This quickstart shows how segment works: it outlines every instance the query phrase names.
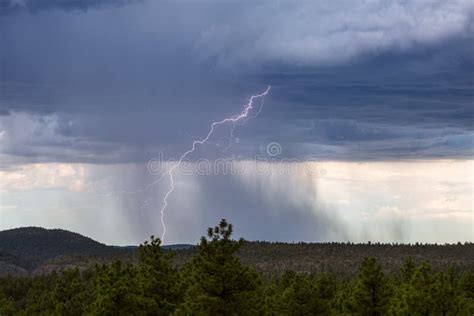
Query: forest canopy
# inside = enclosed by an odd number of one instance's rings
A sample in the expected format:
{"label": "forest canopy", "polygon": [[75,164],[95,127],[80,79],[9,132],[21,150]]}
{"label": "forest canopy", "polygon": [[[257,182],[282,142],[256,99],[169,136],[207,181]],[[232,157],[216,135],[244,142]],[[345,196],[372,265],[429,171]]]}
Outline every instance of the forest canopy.
{"label": "forest canopy", "polygon": [[306,273],[289,270],[279,275],[265,275],[251,266],[243,264],[236,254],[245,241],[232,239],[233,227],[224,219],[216,226],[208,229],[207,236],[202,237],[193,257],[180,266],[173,264],[173,252],[163,250],[160,239],[153,236],[139,247],[139,258],[136,264],[119,260],[108,264],[98,264],[86,270],[76,268],[30,277],[5,277],[0,279],[0,315],[130,315],[307,315],[470,315],[474,313],[474,273],[470,270],[461,271],[453,267],[434,270],[428,262],[417,263],[408,255],[398,271],[387,273],[375,257],[365,257],[356,272],[351,278],[343,278],[332,272]]}

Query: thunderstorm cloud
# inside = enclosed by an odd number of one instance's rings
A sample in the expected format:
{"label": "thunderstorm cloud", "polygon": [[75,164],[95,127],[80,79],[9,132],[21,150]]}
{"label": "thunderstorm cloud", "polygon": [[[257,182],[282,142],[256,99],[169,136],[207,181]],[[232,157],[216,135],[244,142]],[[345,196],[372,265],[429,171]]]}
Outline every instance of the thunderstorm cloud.
{"label": "thunderstorm cloud", "polygon": [[[381,239],[406,241],[414,239],[407,217],[419,219],[443,203],[431,201],[420,186],[420,201],[412,201],[399,192],[411,180],[412,165],[419,164],[448,173],[439,179],[420,174],[436,190],[445,188],[442,183],[453,181],[453,188],[445,192],[445,200],[457,199],[444,209],[458,224],[470,210],[466,206],[468,176],[458,173],[473,156],[474,124],[474,2],[466,0],[446,1],[256,1],[52,0],[0,0],[0,155],[2,227],[37,224],[85,229],[100,211],[109,228],[88,232],[112,243],[126,225],[129,233],[119,243],[136,242],[160,228],[155,217],[166,182],[147,195],[103,199],[89,192],[139,188],[154,180],[145,169],[148,160],[162,154],[166,160],[177,159],[193,140],[206,134],[211,122],[239,112],[249,96],[273,86],[258,117],[235,129],[235,144],[225,152],[221,143],[230,127],[219,128],[207,146],[201,146],[191,159],[231,157],[243,165],[267,156],[266,145],[275,141],[282,147],[277,158],[326,165],[327,177],[312,179],[303,174],[276,178],[249,172],[244,176],[184,177],[169,215],[174,241],[188,241],[219,217],[227,217],[246,229],[241,235],[262,239],[347,240]],[[370,182],[390,164],[401,167],[394,183],[391,175],[385,177],[390,194]],[[381,200],[366,196],[347,183],[352,176],[366,184]],[[361,171],[368,162],[375,169],[365,170],[372,178],[349,173],[333,178],[329,175],[349,166]],[[364,235],[363,212],[385,232],[369,231]],[[30,213],[33,205],[40,205],[51,222],[39,222],[43,215]],[[267,222],[275,227],[261,235],[254,233],[257,226]],[[350,226],[351,211],[359,210],[360,226]],[[436,234],[433,230],[421,233],[429,242]],[[470,239],[454,233],[443,240]],[[249,216],[256,227],[245,226]],[[48,192],[36,201],[34,194]],[[194,223],[199,229],[187,234]],[[419,205],[419,211],[408,205]]]}

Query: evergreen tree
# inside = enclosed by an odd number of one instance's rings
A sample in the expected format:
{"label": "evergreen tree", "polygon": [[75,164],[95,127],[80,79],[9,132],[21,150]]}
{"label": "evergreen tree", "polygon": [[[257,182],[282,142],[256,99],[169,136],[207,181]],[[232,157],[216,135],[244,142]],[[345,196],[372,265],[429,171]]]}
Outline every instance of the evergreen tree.
{"label": "evergreen tree", "polygon": [[433,292],[434,288],[434,279],[432,274],[430,265],[426,262],[423,262],[416,270],[409,282],[403,283],[396,291],[390,307],[390,314],[395,315],[429,315],[433,313],[434,309]]}
{"label": "evergreen tree", "polygon": [[354,283],[346,281],[338,284],[338,289],[335,294],[334,298],[331,305],[331,315],[354,315],[355,307],[354,303],[352,299],[352,294]]}
{"label": "evergreen tree", "polygon": [[313,310],[315,310],[315,288],[310,279],[309,276],[302,274],[297,274],[293,272],[288,272],[284,274],[280,283],[279,290],[273,299],[274,301],[274,308],[273,313],[281,315],[307,315],[312,314]]}
{"label": "evergreen tree", "polygon": [[59,315],[81,315],[84,313],[87,306],[90,302],[92,298],[91,295],[82,279],[79,270],[77,269],[67,270],[61,273],[59,277],[55,279],[54,287],[51,294],[51,298],[55,307],[55,313]]}
{"label": "evergreen tree", "polygon": [[188,285],[185,295],[185,301],[182,305],[180,311],[187,314],[226,315],[248,315],[256,313],[259,286],[261,282],[258,275],[253,269],[243,266],[235,255],[243,243],[243,240],[236,241],[231,240],[232,226],[222,219],[219,225],[214,228],[209,228],[207,239],[203,236],[198,248],[199,252],[185,270]]}
{"label": "evergreen tree", "polygon": [[364,259],[352,289],[350,307],[353,313],[359,315],[370,315],[374,316],[381,315],[385,312],[388,306],[388,302],[390,297],[390,289],[388,285],[388,281],[383,272],[381,267],[373,257],[369,257]]}
{"label": "evergreen tree", "polygon": [[291,271],[287,271],[281,278],[267,307],[271,314],[288,315],[328,315],[331,310],[331,304],[335,294],[337,285],[336,280],[332,276],[325,274],[316,277],[303,274],[297,274]]}
{"label": "evergreen tree", "polygon": [[463,297],[465,305],[465,309],[467,310],[467,314],[470,315],[474,315],[474,273],[473,271],[469,271],[463,275],[460,281],[460,288],[461,296]]}
{"label": "evergreen tree", "polygon": [[124,265],[119,260],[110,265],[105,265],[96,267],[96,273],[93,280],[94,286],[94,300],[88,309],[88,313],[99,315],[146,315],[146,311],[149,310],[151,303],[145,297],[138,280],[138,270],[129,264]]}
{"label": "evergreen tree", "polygon": [[25,311],[27,315],[50,315],[54,314],[55,310],[55,304],[51,289],[53,288],[56,280],[59,276],[54,272],[50,275],[46,276],[42,276],[36,277],[26,296],[26,307]]}
{"label": "evergreen tree", "polygon": [[152,236],[150,242],[146,242],[139,247],[139,279],[148,307],[147,313],[151,315],[156,314],[169,314],[175,310],[176,306],[183,294],[179,292],[179,283],[177,271],[172,265],[172,258],[170,254],[165,254],[160,246],[161,240]]}
{"label": "evergreen tree", "polygon": [[405,259],[403,264],[400,270],[400,273],[401,281],[406,283],[410,282],[411,279],[416,269],[416,266],[411,256],[407,256]]}
{"label": "evergreen tree", "polygon": [[338,284],[335,278],[332,274],[323,273],[317,277],[316,282],[316,304],[315,315],[329,315],[333,307],[333,302],[335,297],[338,290]]}
{"label": "evergreen tree", "polygon": [[0,289],[0,315],[10,316],[15,314],[15,303],[11,298],[7,297],[2,289]]}
{"label": "evergreen tree", "polygon": [[435,275],[433,289],[432,294],[432,298],[434,305],[434,309],[436,313],[443,316],[457,314],[458,309],[462,309],[464,304],[463,299],[458,292],[457,281],[457,277],[453,269],[450,269],[446,272],[439,272]]}

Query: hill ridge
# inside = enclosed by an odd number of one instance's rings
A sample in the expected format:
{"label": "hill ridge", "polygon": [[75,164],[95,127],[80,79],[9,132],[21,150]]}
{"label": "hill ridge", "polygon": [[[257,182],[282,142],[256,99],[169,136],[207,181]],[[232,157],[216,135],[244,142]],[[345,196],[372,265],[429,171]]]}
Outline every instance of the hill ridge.
{"label": "hill ridge", "polygon": [[[244,264],[255,267],[260,270],[270,272],[279,272],[289,269],[296,271],[312,272],[333,270],[342,275],[354,273],[363,258],[369,256],[376,257],[388,270],[395,271],[406,256],[412,256],[415,261],[420,262],[424,260],[429,261],[435,269],[442,268],[453,265],[462,270],[474,268],[474,244],[470,242],[450,244],[432,244],[366,243],[322,242],[316,243],[300,242],[294,243],[259,241],[247,241],[237,254]],[[136,263],[138,259],[138,246],[110,246],[99,242],[78,233],[62,229],[50,229],[32,226],[0,231],[0,276],[10,273],[22,274],[47,273],[67,267],[80,267],[86,269],[97,263],[106,263],[116,260]],[[178,267],[190,260],[197,250],[194,244],[163,245],[163,250],[175,252],[174,262]]]}

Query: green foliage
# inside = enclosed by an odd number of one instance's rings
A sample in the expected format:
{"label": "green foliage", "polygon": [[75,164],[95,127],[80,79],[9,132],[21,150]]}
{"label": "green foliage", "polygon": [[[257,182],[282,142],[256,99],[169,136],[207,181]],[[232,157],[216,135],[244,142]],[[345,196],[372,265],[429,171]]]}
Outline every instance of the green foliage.
{"label": "green foliage", "polygon": [[93,278],[94,288],[94,300],[88,309],[92,314],[109,315],[126,315],[130,314],[157,315],[169,314],[173,312],[179,300],[177,271],[173,268],[170,255],[164,254],[160,246],[160,240],[152,236],[150,242],[145,242],[139,249],[140,260],[138,266],[124,265],[119,261],[112,264],[97,267]]}
{"label": "green foliage", "polygon": [[423,262],[415,271],[410,279],[404,279],[402,284],[397,289],[392,299],[390,313],[394,315],[469,315],[472,311],[468,296],[462,292],[462,284],[459,277],[452,267],[446,271],[441,271],[433,274],[431,267],[427,262]]}
{"label": "green foliage", "polygon": [[[242,263],[240,258],[245,257],[245,244],[243,240],[232,240],[232,225],[222,220],[217,227],[209,228],[207,237],[202,237],[199,247],[186,253],[194,255],[185,264],[178,266],[173,263],[173,252],[162,249],[159,239],[152,236],[151,240],[144,243],[138,249],[139,260],[133,264],[121,261],[98,265],[90,269],[71,269],[30,277],[0,277],[0,315],[326,315],[474,315],[474,272],[465,269],[432,267],[427,261],[417,265],[411,257],[407,257],[397,272],[386,268],[385,261],[369,256],[362,260],[358,269],[349,277],[345,274],[337,274],[342,269],[325,266],[325,272],[312,273],[303,269],[287,271],[269,276],[256,271],[249,262]],[[276,253],[266,254],[269,259],[272,255],[281,262],[299,261],[293,258],[287,258],[275,247]],[[312,251],[311,247],[304,244],[297,244],[298,251]],[[296,262],[294,267],[306,267]]]}
{"label": "green foliage", "polygon": [[185,294],[185,300],[180,309],[187,314],[192,313],[211,315],[225,315],[252,314],[256,311],[258,300],[257,293],[260,283],[259,276],[253,269],[243,266],[235,254],[243,243],[243,240],[235,241],[230,239],[232,232],[232,226],[223,219],[217,227],[209,228],[207,239],[202,236],[198,254],[185,269],[185,274],[188,279]]}
{"label": "green foliage", "polygon": [[55,307],[55,303],[53,300],[51,289],[54,285],[58,277],[56,273],[46,276],[37,277],[30,288],[26,296],[26,306],[25,310],[27,315],[50,315],[54,313]]}
{"label": "green foliage", "polygon": [[87,291],[86,283],[82,279],[79,270],[77,269],[68,270],[64,271],[61,277],[56,278],[54,284],[51,295],[54,302],[54,308],[55,314],[62,315],[82,315],[85,311],[86,303],[91,300],[91,293]]}
{"label": "green foliage", "polygon": [[472,271],[466,273],[463,277],[461,277],[459,284],[460,297],[463,299],[465,304],[464,307],[467,312],[468,315],[474,315],[474,272]]}
{"label": "green foliage", "polygon": [[271,314],[284,315],[328,315],[331,311],[331,307],[337,288],[337,284],[336,280],[333,276],[326,274],[322,274],[317,276],[313,276],[305,274],[298,274],[288,270],[282,277],[273,290],[266,302],[266,308]]}
{"label": "green foliage", "polygon": [[139,273],[139,283],[142,288],[143,294],[147,301],[147,314],[169,314],[174,310],[181,299],[182,295],[180,292],[178,274],[172,263],[172,257],[170,253],[165,254],[160,246],[161,240],[152,236],[150,242],[146,242],[140,246],[139,251],[140,262],[138,267]]}
{"label": "green foliage", "polygon": [[110,265],[96,268],[96,274],[93,281],[93,289],[94,299],[88,309],[92,314],[107,315],[128,315],[137,313],[142,314],[143,310],[148,308],[148,303],[140,286],[137,269],[129,264],[124,265],[120,262],[116,262]]}
{"label": "green foliage", "polygon": [[415,272],[416,266],[411,256],[407,256],[401,268],[400,273],[400,278],[402,282],[409,282]]}
{"label": "green foliage", "polygon": [[389,283],[383,272],[380,264],[373,257],[369,257],[364,260],[351,288],[349,299],[346,304],[346,309],[353,314],[358,315],[371,315],[375,316],[384,314],[388,306],[388,302],[390,297],[390,288]]}
{"label": "green foliage", "polygon": [[403,282],[398,288],[392,301],[390,312],[395,315],[428,315],[433,312],[434,309],[432,296],[434,288],[434,278],[429,263],[423,262],[415,271],[411,277]]}
{"label": "green foliage", "polygon": [[15,313],[15,303],[12,298],[8,298],[3,291],[4,290],[0,290],[0,315],[14,315]]}
{"label": "green foliage", "polygon": [[77,254],[105,253],[114,250],[113,248],[97,242],[91,239],[73,232],[57,229],[47,229],[36,227],[25,227],[8,230],[0,231],[0,258],[1,260],[27,270],[37,268],[40,264],[46,260],[60,255]]}

